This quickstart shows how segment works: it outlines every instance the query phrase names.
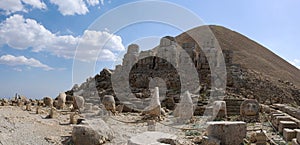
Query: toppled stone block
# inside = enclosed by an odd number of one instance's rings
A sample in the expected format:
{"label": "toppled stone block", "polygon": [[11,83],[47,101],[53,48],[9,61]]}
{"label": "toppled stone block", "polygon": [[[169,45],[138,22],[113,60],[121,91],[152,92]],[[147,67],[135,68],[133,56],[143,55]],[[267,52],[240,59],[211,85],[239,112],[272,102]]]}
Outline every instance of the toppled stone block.
{"label": "toppled stone block", "polygon": [[115,100],[113,96],[111,95],[105,95],[102,101],[102,103],[105,107],[106,110],[111,112],[114,113],[116,112]]}
{"label": "toppled stone block", "polygon": [[166,144],[176,144],[176,142],[177,136],[170,134],[159,132],[143,132],[143,133],[136,135],[138,136],[131,137],[128,141],[128,145],[143,145],[147,144],[151,145]]}
{"label": "toppled stone block", "polygon": [[296,137],[296,132],[292,129],[284,128],[283,131],[283,137],[286,142],[288,142],[292,140],[292,139]]}
{"label": "toppled stone block", "polygon": [[244,122],[238,121],[234,122],[224,121],[218,121],[214,122],[208,122],[207,132],[207,136],[216,138],[220,140],[222,145],[238,145],[242,143],[244,138],[246,137],[246,123]]}
{"label": "toppled stone block", "polygon": [[295,129],[297,128],[297,124],[295,122],[291,121],[281,121],[280,120],[278,129],[279,133],[283,133],[283,130],[284,128]]}

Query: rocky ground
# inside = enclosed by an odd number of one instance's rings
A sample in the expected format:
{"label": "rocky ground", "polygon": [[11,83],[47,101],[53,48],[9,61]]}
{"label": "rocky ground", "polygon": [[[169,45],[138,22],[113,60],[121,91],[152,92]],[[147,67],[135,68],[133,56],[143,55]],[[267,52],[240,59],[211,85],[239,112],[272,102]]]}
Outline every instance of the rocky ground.
{"label": "rocky ground", "polygon": [[0,106],[0,144],[3,145],[29,145],[38,144],[36,145],[58,144],[62,144],[64,140],[68,139],[72,130],[72,126],[68,125],[60,125],[60,122],[66,121],[66,115],[61,115],[60,119],[44,119],[48,114],[37,114],[33,111],[23,111],[22,108],[14,106]]}
{"label": "rocky ground", "polygon": [[[60,112],[58,119],[44,119],[47,115],[47,108],[43,108],[44,113],[40,114],[36,114],[35,111],[25,111],[23,107],[11,106],[0,106],[0,145],[32,144],[46,145],[49,144],[72,144],[71,137],[73,125],[68,124],[69,120],[69,112]],[[110,145],[121,144],[126,144],[130,138],[139,134],[147,131],[149,127],[146,120],[138,113],[121,113],[116,115],[103,117],[102,118],[114,132],[114,138],[112,141],[105,143]],[[200,144],[202,140],[202,136],[205,134],[203,118],[199,117],[195,117],[188,123],[183,124],[178,122],[170,115],[155,124],[155,131],[172,134],[177,136],[177,144]],[[271,125],[268,121],[268,114],[260,114],[260,122],[252,123],[247,123],[247,140],[251,142],[251,135],[257,131],[262,129],[265,130],[268,137],[268,144],[276,143],[279,144],[285,144],[281,135],[280,135],[274,131]],[[234,121],[237,118],[231,117],[230,120]]]}

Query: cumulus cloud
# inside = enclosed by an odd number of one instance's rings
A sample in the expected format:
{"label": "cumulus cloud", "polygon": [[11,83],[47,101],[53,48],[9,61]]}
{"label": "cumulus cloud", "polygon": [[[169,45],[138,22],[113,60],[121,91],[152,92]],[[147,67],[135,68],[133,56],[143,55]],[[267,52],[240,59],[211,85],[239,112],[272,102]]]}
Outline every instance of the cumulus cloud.
{"label": "cumulus cloud", "polygon": [[25,12],[29,11],[24,7],[29,6],[30,6],[34,8],[42,9],[46,9],[47,7],[45,3],[40,0],[1,0],[0,3],[0,9],[4,11],[6,15],[16,12],[21,11]]}
{"label": "cumulus cloud", "polygon": [[[0,64],[3,64],[13,66],[18,66],[23,65],[32,67],[41,68],[48,71],[51,70],[53,70],[53,68],[48,66],[48,65],[43,64],[39,61],[33,58],[27,58],[24,56],[18,56],[8,55],[4,55],[0,57]],[[17,71],[19,71],[22,69],[17,69]]]}
{"label": "cumulus cloud", "polygon": [[[58,9],[62,15],[72,15],[77,14],[81,15],[85,14],[89,11],[84,1],[82,0],[50,0],[50,2],[58,6]],[[92,1],[94,0],[90,0]]]}
{"label": "cumulus cloud", "polygon": [[291,61],[288,62],[290,63],[299,69],[300,69],[300,59],[295,59]]}
{"label": "cumulus cloud", "polygon": [[[108,61],[115,60],[114,51],[121,51],[125,50],[124,46],[123,46],[121,37],[110,33],[105,31],[98,31],[86,30],[82,36],[62,35],[58,35],[53,33],[40,24],[36,21],[32,19],[26,19],[20,15],[16,14],[3,21],[0,25],[0,45],[6,44],[12,48],[21,50],[30,49],[35,52],[42,52],[40,51],[48,52],[55,56],[62,57],[68,59],[74,58],[75,51],[76,51],[76,55],[75,59],[83,61],[108,60]],[[78,42],[81,49],[75,50]],[[99,51],[99,57],[95,56]]]}

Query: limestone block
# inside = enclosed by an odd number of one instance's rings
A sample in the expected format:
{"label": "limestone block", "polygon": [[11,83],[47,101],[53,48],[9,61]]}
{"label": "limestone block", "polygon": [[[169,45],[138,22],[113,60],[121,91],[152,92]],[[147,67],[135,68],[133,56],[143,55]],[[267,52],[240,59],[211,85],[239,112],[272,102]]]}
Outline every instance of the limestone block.
{"label": "limestone block", "polygon": [[219,139],[223,145],[238,145],[242,143],[244,138],[246,137],[246,123],[244,122],[238,121],[234,122],[226,121],[217,121],[215,122],[209,122],[208,121],[207,134],[209,137],[213,137]]}
{"label": "limestone block", "polygon": [[297,128],[297,124],[295,122],[291,121],[281,121],[280,120],[278,129],[279,133],[282,133],[284,128],[295,129]]}
{"label": "limestone block", "polygon": [[292,129],[284,128],[283,131],[283,137],[286,142],[288,142],[292,140],[292,139],[296,137],[296,132]]}

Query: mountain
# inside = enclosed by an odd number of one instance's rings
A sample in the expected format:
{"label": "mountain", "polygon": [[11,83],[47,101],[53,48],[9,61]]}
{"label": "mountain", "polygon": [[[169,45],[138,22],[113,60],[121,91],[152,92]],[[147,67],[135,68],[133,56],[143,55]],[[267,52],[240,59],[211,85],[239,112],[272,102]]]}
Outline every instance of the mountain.
{"label": "mountain", "polygon": [[[221,49],[226,50],[232,50],[234,54],[233,57],[233,63],[240,64],[244,68],[250,69],[269,76],[275,78],[288,81],[293,83],[299,87],[300,85],[300,70],[283,59],[268,49],[254,41],[239,33],[226,28],[221,26],[211,25],[209,27],[217,39]],[[201,32],[202,27],[198,27],[188,31],[176,37],[176,41],[180,42],[189,40],[186,35],[189,33],[196,33]]]}
{"label": "mountain", "polygon": [[[227,77],[226,92],[225,97],[230,98],[255,98],[261,103],[268,104],[279,103],[300,104],[300,70],[295,67],[266,48],[254,41],[239,33],[221,26],[211,25],[207,26],[202,26],[194,28],[175,37],[167,36],[162,39],[158,47],[151,50],[139,52],[138,45],[132,45],[128,46],[128,51],[123,60],[123,64],[116,66],[118,70],[109,70],[105,69],[93,78],[72,90],[68,91],[69,95],[76,91],[83,92],[79,95],[90,94],[84,92],[92,89],[86,86],[96,86],[97,89],[91,94],[97,94],[101,98],[105,95],[109,94],[114,95],[118,94],[110,81],[111,76],[127,68],[127,63],[133,64],[132,60],[137,60],[131,70],[129,77],[129,81],[131,90],[136,96],[149,98],[149,83],[157,84],[148,78],[162,77],[166,83],[165,90],[167,98],[163,101],[168,108],[173,108],[175,103],[178,103],[180,96],[180,88],[186,84],[180,84],[180,79],[176,73],[176,69],[174,65],[170,64],[165,60],[161,61],[160,57],[162,52],[178,50],[179,45],[188,53],[192,60],[198,73],[201,88],[199,94],[199,100],[207,100],[208,95],[216,88],[211,88],[211,75],[209,70],[212,69],[208,62],[208,56],[203,55],[204,48],[213,48],[213,46],[208,47],[203,43],[201,47],[197,42],[209,42],[213,45],[217,41],[223,53],[226,65]],[[154,56],[141,59],[145,54],[151,54]],[[181,58],[174,57],[179,63]],[[215,35],[215,39],[211,38],[211,33]],[[95,85],[88,85],[93,82]],[[181,52],[176,52],[179,56]],[[117,80],[117,82],[122,82],[122,80]],[[122,89],[127,87],[120,86]],[[168,104],[173,103],[173,105]]]}

